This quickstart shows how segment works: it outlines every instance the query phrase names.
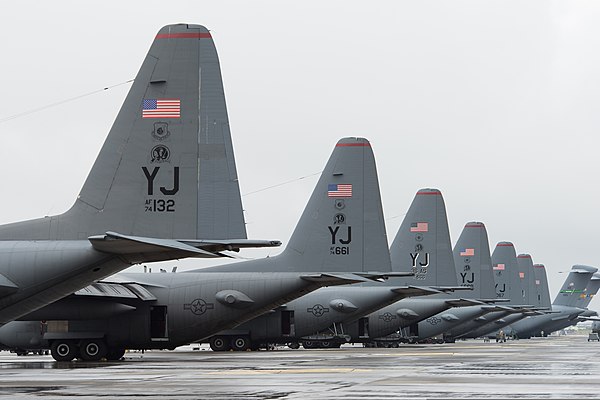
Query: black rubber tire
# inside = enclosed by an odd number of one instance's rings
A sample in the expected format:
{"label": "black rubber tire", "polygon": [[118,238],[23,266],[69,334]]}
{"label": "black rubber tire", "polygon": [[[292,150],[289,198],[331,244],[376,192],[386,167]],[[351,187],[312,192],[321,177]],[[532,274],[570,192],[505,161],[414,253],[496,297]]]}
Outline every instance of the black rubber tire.
{"label": "black rubber tire", "polygon": [[300,345],[298,342],[293,342],[288,345],[288,347],[291,349],[299,349]]}
{"label": "black rubber tire", "polygon": [[125,353],[125,349],[123,348],[109,348],[106,355],[107,360],[114,361],[120,360],[124,355]]}
{"label": "black rubber tire", "polygon": [[317,348],[317,346],[316,342],[310,341],[304,341],[303,343],[302,341],[302,346],[306,349],[313,349]]}
{"label": "black rubber tire", "polygon": [[231,346],[230,341],[227,337],[219,336],[215,336],[210,339],[210,346],[213,351],[227,351],[231,349]]}
{"label": "black rubber tire", "polygon": [[251,341],[249,337],[245,336],[237,336],[239,337],[234,337],[231,341],[231,348],[235,351],[244,351],[248,350],[251,346]]}
{"label": "black rubber tire", "polygon": [[78,348],[75,342],[70,340],[57,340],[52,343],[51,348],[51,354],[53,358],[57,361],[64,362],[69,362],[78,356]]}
{"label": "black rubber tire", "polygon": [[105,357],[107,353],[107,347],[103,339],[90,339],[88,340],[83,340],[79,346],[80,356],[82,360],[87,361],[98,361]]}

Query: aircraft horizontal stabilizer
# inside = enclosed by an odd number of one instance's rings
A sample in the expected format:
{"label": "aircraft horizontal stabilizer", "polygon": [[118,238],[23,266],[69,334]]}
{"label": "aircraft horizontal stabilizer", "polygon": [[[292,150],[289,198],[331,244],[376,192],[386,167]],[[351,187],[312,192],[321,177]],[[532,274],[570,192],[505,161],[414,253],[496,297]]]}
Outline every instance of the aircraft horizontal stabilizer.
{"label": "aircraft horizontal stabilizer", "polygon": [[388,279],[392,277],[403,277],[412,276],[416,275],[412,272],[355,272],[354,274],[364,277],[370,280],[379,281],[383,281]]}
{"label": "aircraft horizontal stabilizer", "polygon": [[480,305],[484,304],[483,302],[473,299],[465,299],[461,298],[459,299],[452,299],[446,300],[446,303],[452,306],[453,307],[463,307],[475,305]]}
{"label": "aircraft horizontal stabilizer", "polygon": [[391,290],[396,293],[400,293],[405,295],[409,297],[412,296],[422,296],[442,293],[439,291],[429,287],[409,286],[404,287],[400,287],[394,288]]}
{"label": "aircraft horizontal stabilizer", "polygon": [[0,274],[0,297],[3,297],[11,294],[17,291],[19,287],[3,275]]}
{"label": "aircraft horizontal stabilizer", "polygon": [[482,306],[482,310],[483,309],[490,312],[504,311],[505,312],[519,312],[519,311],[513,308],[505,306],[495,305],[491,305],[487,306]]}
{"label": "aircraft horizontal stabilizer", "polygon": [[172,252],[173,251],[181,252],[187,256],[206,257],[219,257],[220,255],[209,252],[172,239],[164,239],[143,237],[123,235],[115,232],[108,232],[104,235],[92,236],[88,238],[94,248],[99,251],[107,253],[127,255],[131,254]]}
{"label": "aircraft horizontal stabilizer", "polygon": [[583,321],[600,321],[600,317],[596,316],[594,317],[590,317],[580,316],[579,315],[578,320]]}
{"label": "aircraft horizontal stabilizer", "polygon": [[470,287],[462,286],[433,286],[430,288],[437,290],[441,292],[450,292],[468,290],[474,290]]}
{"label": "aircraft horizontal stabilizer", "polygon": [[510,299],[504,298],[494,298],[492,299],[476,299],[479,301],[485,303],[497,303],[506,302],[510,302]]}
{"label": "aircraft horizontal stabilizer", "polygon": [[369,279],[352,273],[317,273],[313,274],[302,275],[300,278],[307,281],[315,282],[325,285],[323,286],[350,284],[354,283],[369,282]]}
{"label": "aircraft horizontal stabilizer", "polygon": [[227,250],[237,252],[243,248],[252,248],[275,247],[281,246],[282,242],[277,240],[262,240],[240,239],[232,239],[228,240],[179,240],[179,242],[214,253]]}

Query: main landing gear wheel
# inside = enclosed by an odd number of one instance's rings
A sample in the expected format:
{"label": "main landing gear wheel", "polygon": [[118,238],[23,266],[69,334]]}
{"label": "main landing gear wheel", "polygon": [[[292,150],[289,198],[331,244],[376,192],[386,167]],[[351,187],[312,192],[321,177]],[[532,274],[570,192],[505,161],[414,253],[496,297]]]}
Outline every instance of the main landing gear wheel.
{"label": "main landing gear wheel", "polygon": [[53,342],[51,348],[51,354],[53,358],[57,361],[71,361],[77,356],[78,350],[76,345],[73,341],[67,340],[58,340]]}
{"label": "main landing gear wheel", "polygon": [[119,360],[123,357],[125,353],[125,349],[123,348],[110,348],[107,352],[106,356],[107,360],[114,361]]}
{"label": "main landing gear wheel", "polygon": [[226,351],[230,350],[230,341],[226,338],[221,336],[217,336],[210,339],[210,346],[213,351]]}
{"label": "main landing gear wheel", "polygon": [[94,339],[90,340],[84,340],[80,345],[80,357],[85,361],[98,361],[102,358],[107,354],[107,349],[106,345],[103,340],[99,339]]}
{"label": "main landing gear wheel", "polygon": [[245,336],[239,336],[241,337],[236,337],[232,339],[231,344],[232,349],[235,351],[245,351],[250,348],[251,344],[250,338]]}

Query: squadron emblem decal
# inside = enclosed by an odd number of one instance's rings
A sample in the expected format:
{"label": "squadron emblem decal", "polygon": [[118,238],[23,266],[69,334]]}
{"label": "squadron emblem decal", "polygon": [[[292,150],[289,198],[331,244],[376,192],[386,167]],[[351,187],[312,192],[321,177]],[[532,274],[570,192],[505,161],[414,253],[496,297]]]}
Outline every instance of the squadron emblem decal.
{"label": "squadron emblem decal", "polygon": [[170,136],[170,132],[168,129],[168,123],[162,122],[158,122],[154,123],[154,128],[152,132],[152,135],[154,139],[158,141],[162,141],[166,139]]}
{"label": "squadron emblem decal", "polygon": [[157,163],[168,162],[170,158],[170,152],[169,148],[163,145],[158,145],[154,147],[153,147],[151,151],[151,163]]}

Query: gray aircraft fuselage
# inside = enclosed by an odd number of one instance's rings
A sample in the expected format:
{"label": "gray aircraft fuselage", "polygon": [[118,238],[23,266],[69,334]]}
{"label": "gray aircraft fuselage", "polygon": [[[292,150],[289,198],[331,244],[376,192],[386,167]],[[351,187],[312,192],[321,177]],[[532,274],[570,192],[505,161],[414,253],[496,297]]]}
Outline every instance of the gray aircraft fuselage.
{"label": "gray aircraft fuselage", "polygon": [[[382,284],[382,286],[346,286],[322,288],[286,304],[279,308],[243,324],[226,332],[222,332],[217,336],[237,336],[248,335],[253,343],[264,345],[275,343],[292,343],[300,341],[305,337],[317,334],[343,321],[345,323],[354,321],[368,314],[384,305],[393,303],[410,294],[416,295],[429,293],[428,291],[416,288],[395,287]],[[341,326],[339,330],[333,329],[332,334],[343,335],[345,330]],[[293,323],[289,324],[291,314],[293,318]]]}
{"label": "gray aircraft fuselage", "polygon": [[[67,331],[60,338],[102,337],[109,348],[148,349],[171,349],[213,335],[221,330],[230,328],[314,290],[329,282],[302,278],[306,273],[243,272],[229,273],[206,272],[188,273],[173,273],[123,274],[118,276],[120,281],[131,282],[146,288],[156,299],[100,297],[72,295],[28,315],[23,319],[31,321],[64,319]],[[59,333],[49,332],[51,338]],[[0,341],[2,336],[0,328]]]}

